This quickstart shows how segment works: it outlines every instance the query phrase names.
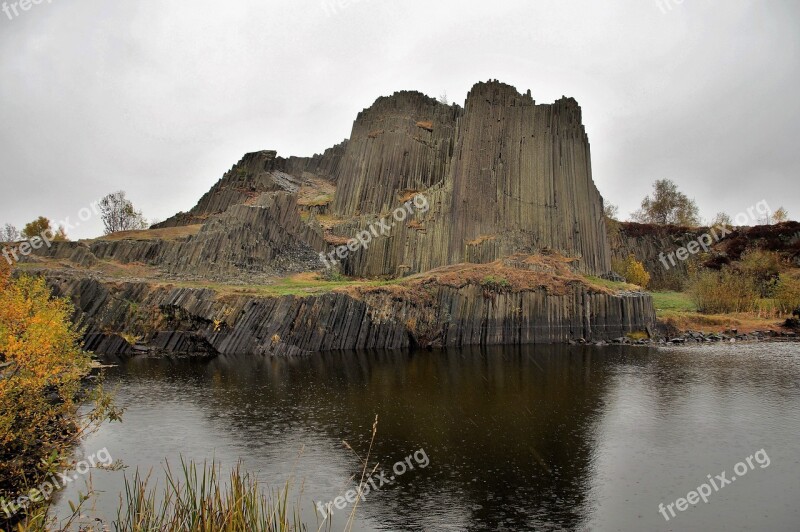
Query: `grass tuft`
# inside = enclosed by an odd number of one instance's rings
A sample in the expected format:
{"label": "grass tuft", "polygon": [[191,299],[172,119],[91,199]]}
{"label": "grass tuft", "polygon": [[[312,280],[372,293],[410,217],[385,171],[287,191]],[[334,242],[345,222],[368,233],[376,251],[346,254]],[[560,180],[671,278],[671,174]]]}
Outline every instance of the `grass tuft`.
{"label": "grass tuft", "polygon": [[115,525],[116,529],[122,532],[143,532],[156,530],[166,532],[180,532],[256,531],[275,532],[302,531],[308,529],[302,524],[297,506],[291,503],[291,479],[279,490],[267,491],[249,473],[243,472],[241,463],[231,470],[229,478],[224,483],[220,478],[218,465],[205,463],[200,467],[181,458],[181,469],[175,472],[168,463],[165,467],[166,479],[164,488],[160,490],[156,484],[151,487],[150,476],[142,477],[137,469],[132,479],[125,478],[125,490]]}

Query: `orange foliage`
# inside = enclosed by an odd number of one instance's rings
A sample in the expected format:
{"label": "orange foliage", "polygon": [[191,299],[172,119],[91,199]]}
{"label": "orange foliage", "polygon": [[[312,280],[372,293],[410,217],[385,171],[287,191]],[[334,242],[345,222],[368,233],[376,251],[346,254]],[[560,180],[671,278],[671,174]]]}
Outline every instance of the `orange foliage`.
{"label": "orange foliage", "polygon": [[60,467],[74,441],[82,431],[99,420],[117,417],[109,400],[98,386],[89,393],[89,398],[99,401],[96,407],[84,421],[76,413],[83,380],[90,370],[91,357],[79,348],[79,334],[71,323],[72,307],[67,300],[52,298],[45,279],[26,276],[12,278],[8,264],[0,260],[0,500],[16,498],[25,488],[35,485],[42,478]]}

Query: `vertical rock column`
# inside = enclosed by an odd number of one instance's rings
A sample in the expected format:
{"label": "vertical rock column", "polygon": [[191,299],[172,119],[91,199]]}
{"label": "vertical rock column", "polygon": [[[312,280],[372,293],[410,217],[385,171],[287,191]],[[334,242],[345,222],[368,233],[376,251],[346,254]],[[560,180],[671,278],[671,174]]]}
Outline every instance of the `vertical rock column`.
{"label": "vertical rock column", "polygon": [[462,110],[457,106],[448,106],[420,93],[403,91],[388,97],[379,98],[371,107],[361,112],[357,118],[337,172],[337,189],[333,207],[335,213],[344,216],[357,214],[385,212],[396,207],[408,191],[422,191],[444,180],[447,174],[453,145],[453,133],[456,119]]}
{"label": "vertical rock column", "polygon": [[[511,86],[496,82],[478,83],[468,95],[463,118],[458,129],[458,137],[450,174],[452,181],[452,228],[449,245],[453,263],[468,257],[482,263],[517,251],[528,252],[549,248],[582,259],[579,267],[586,272],[603,273],[610,269],[608,246],[602,213],[602,200],[592,180],[589,145],[581,120],[581,109],[573,99],[563,99],[551,105],[536,105],[529,93],[522,96]],[[467,250],[471,246],[482,246],[478,252],[470,254]]]}

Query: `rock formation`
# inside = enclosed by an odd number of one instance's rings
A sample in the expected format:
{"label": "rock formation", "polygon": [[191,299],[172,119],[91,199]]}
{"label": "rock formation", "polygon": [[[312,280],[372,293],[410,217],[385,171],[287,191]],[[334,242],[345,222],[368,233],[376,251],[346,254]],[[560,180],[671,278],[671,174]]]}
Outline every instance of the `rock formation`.
{"label": "rock formation", "polygon": [[403,91],[388,97],[379,98],[373,105],[358,115],[336,176],[337,190],[332,212],[343,217],[361,214],[386,212],[399,206],[399,196],[411,191],[424,191],[443,181],[448,173],[452,155],[457,120],[463,111],[457,106],[447,106],[418,92]]}
{"label": "rock formation", "polygon": [[[583,275],[609,273],[611,253],[607,239],[602,200],[592,180],[589,144],[576,100],[566,98],[542,105],[508,85],[492,81],[474,85],[463,107],[443,104],[418,92],[403,91],[379,99],[356,117],[350,138],[314,157],[280,157],[273,150],[248,153],[209,190],[189,212],[180,213],[146,231],[134,231],[78,243],[60,243],[37,251],[37,257],[56,292],[72,298],[79,310],[75,318],[87,327],[87,346],[100,350],[119,352],[131,349],[119,335],[131,331],[145,338],[145,347],[169,351],[302,353],[328,349],[399,348],[411,346],[559,342],[582,339],[607,339],[650,328],[655,320],[649,295],[616,294],[590,283]],[[318,254],[331,252],[417,195],[423,195],[428,209],[413,213],[364,247],[348,250],[340,269],[351,278],[410,278],[390,288],[361,288],[307,296],[222,294],[216,289],[167,286],[165,282],[208,281],[268,286],[287,274],[323,270]],[[112,280],[132,270],[138,277],[120,285]],[[138,316],[122,302],[133,302],[133,309],[149,309],[148,316]]]}
{"label": "rock formation", "polygon": [[529,94],[522,95],[510,86],[495,81],[476,84],[468,96],[464,107],[445,105],[420,93],[405,91],[379,99],[356,118],[350,139],[312,158],[280,158],[273,150],[248,154],[221,179],[188,213],[181,213],[155,227],[196,224],[265,193],[280,191],[295,193],[313,177],[335,183],[335,193],[323,211],[335,218],[329,230],[335,241],[347,240],[418,192],[431,199],[431,211],[417,217],[416,223],[393,227],[391,234],[358,253],[350,255],[343,268],[348,274],[362,276],[393,276],[403,273],[416,273],[463,261],[485,263],[513,253],[551,250],[580,259],[576,266],[585,273],[600,274],[610,271],[610,255],[602,213],[602,200],[592,180],[589,144],[582,122],[580,106],[572,99],[564,98],[553,104],[536,104]]}
{"label": "rock formation", "polygon": [[[581,109],[573,99],[563,99],[551,105],[536,105],[529,94],[521,95],[512,87],[498,82],[479,83],[469,92],[464,110],[429,100],[421,106],[421,94],[412,99],[407,92],[394,95],[392,105],[382,99],[359,116],[339,174],[334,212],[341,215],[372,213],[333,229],[338,235],[353,234],[375,220],[375,215],[396,206],[412,191],[428,195],[433,207],[414,225],[396,228],[386,241],[350,259],[345,270],[354,275],[397,275],[402,265],[409,272],[423,272],[433,268],[462,261],[484,263],[520,251],[532,253],[549,249],[580,259],[577,267],[588,273],[601,274],[610,270],[610,257],[603,216],[602,200],[592,180],[589,145],[581,120]],[[376,180],[373,173],[347,162],[358,155],[375,171],[387,164],[396,177]],[[392,131],[392,146],[400,146],[388,156],[383,131]],[[404,109],[403,119],[396,116],[397,109]],[[449,147],[452,155],[443,160]],[[433,177],[425,181],[425,171]],[[385,130],[378,126],[391,123]],[[402,166],[407,157],[411,164]],[[388,202],[394,193],[395,203]]]}
{"label": "rock formation", "polygon": [[[314,296],[257,297],[243,291],[225,294],[211,289],[180,288],[171,285],[138,282],[110,283],[59,273],[47,277],[56,295],[72,298],[76,308],[75,320],[86,332],[86,347],[103,353],[132,354],[138,351],[180,354],[266,353],[286,355],[349,349],[397,349],[413,347],[456,347],[466,345],[561,343],[572,341],[608,341],[633,333],[650,331],[656,322],[650,295],[639,293],[616,294],[586,282],[560,261],[514,257],[490,265],[445,267],[411,280],[406,284],[356,287]],[[121,340],[122,335],[139,337],[136,346]]]}

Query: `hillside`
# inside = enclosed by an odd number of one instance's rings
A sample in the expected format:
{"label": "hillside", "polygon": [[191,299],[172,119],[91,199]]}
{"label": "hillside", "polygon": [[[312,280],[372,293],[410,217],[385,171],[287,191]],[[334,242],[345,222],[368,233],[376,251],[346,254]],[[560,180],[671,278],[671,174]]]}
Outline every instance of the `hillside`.
{"label": "hillside", "polygon": [[[380,98],[357,116],[349,139],[313,157],[283,157],[269,150],[246,154],[192,207],[149,229],[45,248],[22,268],[45,273],[57,292],[73,299],[80,311],[76,319],[88,328],[87,344],[98,350],[125,351],[133,345],[170,352],[243,350],[285,353],[364,347],[400,348],[408,346],[599,341],[653,330],[655,318],[649,294],[606,289],[587,279],[610,273],[612,255],[603,214],[603,201],[592,180],[590,148],[578,103],[569,97],[545,105],[497,80],[474,85],[463,106],[445,105],[418,92],[404,91]],[[299,277],[318,286],[308,293],[282,293],[269,288],[293,283]],[[233,307],[219,302],[230,297],[239,298]],[[233,318],[220,309],[237,309]],[[170,318],[177,307],[181,319]],[[253,315],[246,309],[263,308]]]}

